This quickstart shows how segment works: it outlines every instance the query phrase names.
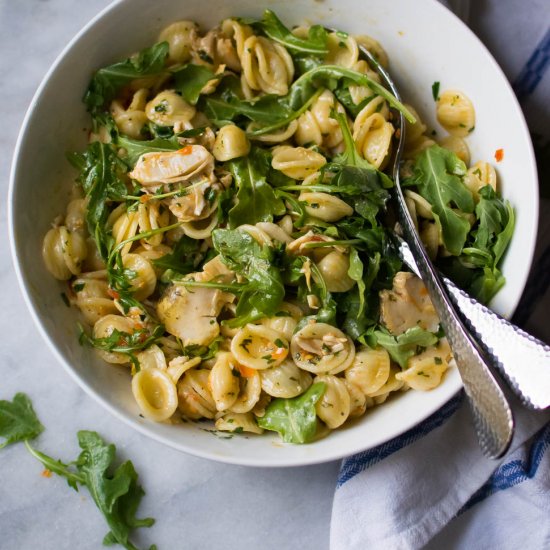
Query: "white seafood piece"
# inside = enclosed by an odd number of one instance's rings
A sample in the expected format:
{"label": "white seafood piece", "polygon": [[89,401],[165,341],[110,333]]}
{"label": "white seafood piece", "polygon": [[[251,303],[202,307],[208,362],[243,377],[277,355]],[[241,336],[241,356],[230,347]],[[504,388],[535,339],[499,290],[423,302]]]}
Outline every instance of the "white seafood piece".
{"label": "white seafood piece", "polygon": [[218,336],[220,328],[216,318],[219,314],[223,305],[222,292],[217,289],[199,287],[188,290],[182,285],[174,284],[167,288],[157,306],[157,314],[169,333],[180,338],[185,346],[192,345],[207,345]]}
{"label": "white seafood piece", "polygon": [[181,197],[177,196],[170,201],[169,208],[172,213],[182,222],[190,222],[196,220],[203,219],[209,216],[213,209],[209,207],[204,195],[206,191],[210,188],[211,182],[207,179],[192,184],[191,189],[187,194]]}
{"label": "white seafood piece", "polygon": [[392,334],[400,335],[410,328],[418,326],[431,332],[437,332],[439,325],[439,320],[429,296],[428,292],[420,278],[410,272],[398,272],[394,278],[392,290],[384,290],[380,292],[381,308],[381,320]]}
{"label": "white seafood piece", "polygon": [[156,152],[146,153],[140,156],[133,170],[129,175],[133,179],[145,186],[154,186],[164,183],[174,183],[188,180],[202,172],[209,172],[213,169],[214,157],[203,145],[188,145],[174,152]]}

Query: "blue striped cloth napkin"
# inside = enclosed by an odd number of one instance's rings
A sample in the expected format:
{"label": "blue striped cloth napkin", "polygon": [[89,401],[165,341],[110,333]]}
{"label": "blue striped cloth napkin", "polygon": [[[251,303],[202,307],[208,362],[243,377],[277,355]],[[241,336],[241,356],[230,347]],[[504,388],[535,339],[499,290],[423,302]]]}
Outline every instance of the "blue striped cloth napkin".
{"label": "blue striped cloth napkin", "polygon": [[[536,413],[514,405],[517,428],[511,448],[505,457],[495,462],[481,455],[466,401],[461,393],[424,422],[397,438],[375,448],[343,460],[334,497],[331,527],[331,550],[395,549],[462,550],[492,549],[507,550],[536,550],[550,548],[550,411]],[[537,155],[541,193],[541,212],[550,211],[550,111],[547,106],[550,98],[550,12],[547,1],[527,0],[521,2],[490,0],[480,3],[461,0],[449,0],[445,3],[468,23],[491,48],[510,79],[527,118]],[[512,321],[545,341],[550,343],[550,327],[547,321],[550,304],[550,218],[541,216],[535,261],[523,296]]]}

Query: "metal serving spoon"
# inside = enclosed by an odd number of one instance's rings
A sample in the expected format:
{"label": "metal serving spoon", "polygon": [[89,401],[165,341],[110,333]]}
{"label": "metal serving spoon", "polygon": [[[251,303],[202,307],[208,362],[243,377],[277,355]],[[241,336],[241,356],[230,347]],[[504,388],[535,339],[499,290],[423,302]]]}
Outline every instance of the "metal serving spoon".
{"label": "metal serving spoon", "polygon": [[[493,458],[499,458],[506,452],[511,442],[514,430],[514,418],[509,404],[487,361],[485,353],[469,332],[456,310],[447,290],[428,256],[412,222],[400,185],[399,174],[403,151],[406,130],[404,116],[399,112],[399,139],[393,166],[394,190],[399,219],[405,240],[409,246],[419,273],[425,284],[451,347],[473,415],[474,423],[481,449],[486,456]],[[360,46],[361,52],[374,66],[388,88],[400,102],[401,97],[393,81],[365,47]]]}

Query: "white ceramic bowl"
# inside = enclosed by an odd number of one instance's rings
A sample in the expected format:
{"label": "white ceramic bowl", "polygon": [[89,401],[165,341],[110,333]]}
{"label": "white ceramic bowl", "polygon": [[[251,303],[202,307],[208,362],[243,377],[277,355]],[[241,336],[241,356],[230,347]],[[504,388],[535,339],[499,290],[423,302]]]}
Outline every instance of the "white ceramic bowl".
{"label": "white ceramic bowl", "polygon": [[[324,440],[304,446],[283,445],[277,436],[218,438],[203,429],[208,425],[191,423],[175,426],[152,423],[140,418],[131,393],[129,375],[125,370],[102,363],[91,350],[78,345],[75,326],[76,312],[67,308],[59,298],[63,287],[48,274],[41,259],[41,242],[53,218],[63,211],[75,175],[65,158],[65,152],[85,147],[89,122],[81,99],[93,71],[154,43],[162,27],[178,19],[193,19],[207,29],[229,16],[260,16],[265,7],[255,0],[188,0],[180,2],[169,0],[119,0],[102,12],[67,46],[44,79],[28,111],[16,149],[12,171],[9,204],[12,249],[18,277],[32,315],[47,343],[71,376],[112,413],[146,435],[187,453],[230,463],[259,466],[286,466],[311,464],[336,459],[376,446],[408,430],[443,405],[461,386],[458,374],[452,370],[439,388],[428,393],[410,391],[369,412],[356,424],[336,431]],[[273,0],[265,4],[290,25],[306,21],[320,23],[354,33],[368,34],[379,40],[390,56],[392,73],[407,100],[417,107],[424,119],[436,129],[431,85],[440,80],[442,89],[460,88],[473,100],[477,115],[476,129],[469,139],[473,160],[493,160],[495,149],[504,148],[504,160],[497,166],[503,193],[517,209],[517,227],[503,267],[508,282],[492,304],[499,313],[510,316],[518,302],[530,267],[536,235],[538,208],[538,195],[535,163],[526,123],[505,76],[479,40],[464,25],[435,0],[327,0],[320,2],[313,0]]]}

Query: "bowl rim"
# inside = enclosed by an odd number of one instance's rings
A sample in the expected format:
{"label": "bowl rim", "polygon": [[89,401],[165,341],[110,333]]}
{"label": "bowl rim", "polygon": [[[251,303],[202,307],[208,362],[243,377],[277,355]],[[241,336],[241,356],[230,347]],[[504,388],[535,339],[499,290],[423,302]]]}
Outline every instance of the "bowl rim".
{"label": "bowl rim", "polygon": [[[39,100],[52,75],[56,71],[72,48],[85,35],[102,19],[121,5],[132,0],[114,0],[85,24],[63,48],[42,78],[26,111],[16,142],[12,158],[9,180],[7,205],[9,242],[12,260],[18,284],[29,312],[38,331],[57,360],[81,389],[117,418],[140,433],[175,450],[199,457],[227,464],[256,467],[295,467],[318,464],[341,459],[354,454],[374,448],[402,435],[422,422],[435,413],[463,388],[461,383],[447,400],[441,403],[435,408],[429,408],[409,422],[404,419],[400,433],[381,436],[375,444],[364,447],[359,444],[343,453],[336,448],[333,453],[325,453],[320,457],[313,455],[301,458],[287,458],[283,455],[274,454],[273,459],[225,456],[184,443],[175,441],[156,432],[146,424],[140,423],[132,416],[115,406],[100,392],[84,381],[54,343],[41,320],[28,287],[27,280],[19,261],[18,240],[15,235],[15,214],[14,205],[20,155],[30,123],[39,104]],[[502,79],[503,85],[508,88],[516,108],[520,114],[521,130],[526,137],[533,179],[539,184],[537,168],[533,145],[522,109],[505,74],[489,50],[473,31],[450,10],[437,0],[423,0],[432,5],[432,9],[440,9],[455,19],[486,54],[491,64]],[[539,196],[537,192],[531,199],[535,215],[530,220],[531,232],[535,237],[528,245],[525,258],[529,267],[522,276],[521,285],[522,291],[512,301],[506,317],[511,317],[519,302],[526,284],[533,261],[535,251],[539,214]]]}

